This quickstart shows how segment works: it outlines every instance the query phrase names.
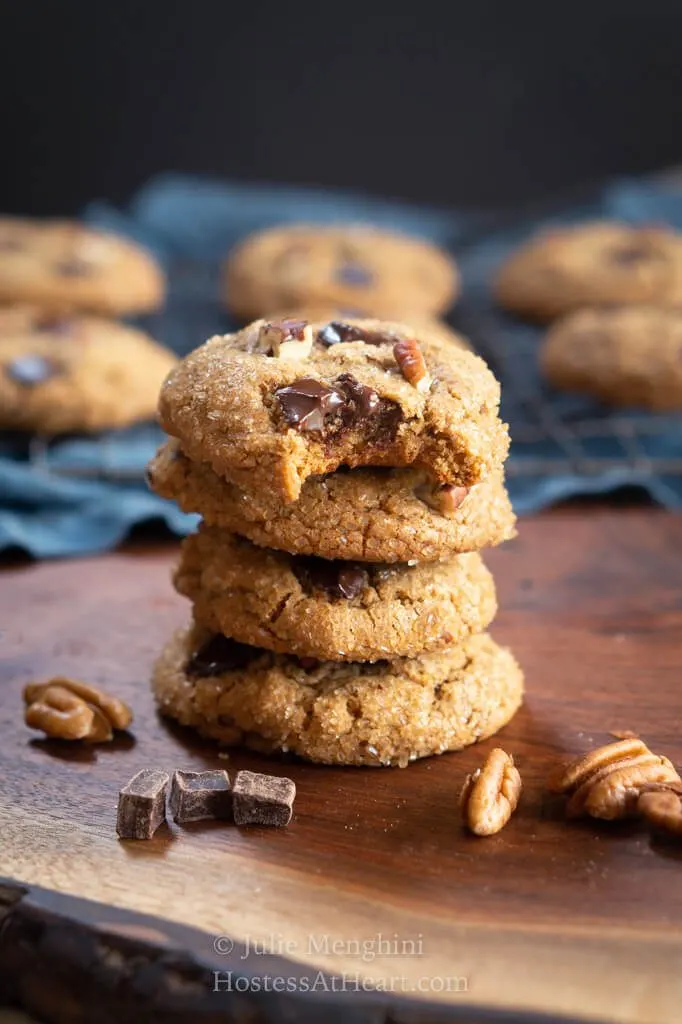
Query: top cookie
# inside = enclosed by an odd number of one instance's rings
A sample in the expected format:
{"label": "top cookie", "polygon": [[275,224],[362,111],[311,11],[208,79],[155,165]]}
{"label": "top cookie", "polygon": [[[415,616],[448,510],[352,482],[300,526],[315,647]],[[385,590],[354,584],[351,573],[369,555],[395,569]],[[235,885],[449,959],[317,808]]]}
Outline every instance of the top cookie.
{"label": "top cookie", "polygon": [[432,244],[411,237],[366,226],[332,226],[295,225],[275,227],[249,237],[230,253],[225,266],[225,282],[228,306],[236,315],[248,319],[270,314],[274,310],[311,304],[324,304],[345,310],[345,316],[379,316],[399,319],[407,312],[440,313],[451,307],[459,289],[459,276],[453,260]]}
{"label": "top cookie", "polygon": [[541,364],[547,376],[557,387],[587,393],[611,404],[643,407],[658,411],[682,409],[682,311],[642,306],[611,309],[583,309],[552,325],[541,353]]}
{"label": "top cookie", "polygon": [[483,361],[469,352],[453,350],[445,360],[440,349],[421,344],[404,325],[373,320],[340,322],[258,321],[234,335],[216,336],[185,358],[161,389],[159,409],[163,428],[179,439],[188,457],[211,464],[214,470],[247,491],[266,487],[286,502],[295,500],[308,476],[332,472],[343,465],[419,466],[442,484],[474,485],[499,468],[508,451],[508,428],[498,420],[499,385]]}
{"label": "top cookie", "polygon": [[682,305],[682,236],[665,227],[636,227],[613,222],[596,222],[541,232],[510,256],[501,268],[494,286],[497,299],[502,306],[520,315],[542,321],[548,321],[584,306],[650,304],[671,307]]}
{"label": "top cookie", "polygon": [[53,311],[81,310],[113,316],[151,312],[163,303],[165,286],[162,272],[151,256],[137,244],[118,236],[94,230],[76,222],[0,218],[0,303],[29,303]]}
{"label": "top cookie", "polygon": [[30,307],[0,307],[0,428],[52,434],[82,431],[88,432],[123,426],[154,417],[159,388],[166,374],[177,361],[175,355],[154,342],[142,332],[120,323],[83,315],[56,316]]}

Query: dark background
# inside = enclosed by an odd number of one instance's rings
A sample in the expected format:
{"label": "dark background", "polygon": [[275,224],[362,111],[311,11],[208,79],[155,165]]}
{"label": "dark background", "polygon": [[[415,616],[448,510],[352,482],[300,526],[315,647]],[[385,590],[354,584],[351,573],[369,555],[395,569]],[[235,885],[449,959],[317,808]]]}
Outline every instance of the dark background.
{"label": "dark background", "polygon": [[553,194],[612,174],[647,171],[682,161],[682,3],[678,0],[648,2],[499,2],[394,5],[386,17],[366,4],[233,3],[228,0],[52,0],[0,0],[0,94],[3,98],[0,207],[12,212],[44,213],[73,212],[93,196],[123,202],[148,177],[161,170],[179,170],[228,177],[348,186],[376,193],[455,205],[508,205]]}

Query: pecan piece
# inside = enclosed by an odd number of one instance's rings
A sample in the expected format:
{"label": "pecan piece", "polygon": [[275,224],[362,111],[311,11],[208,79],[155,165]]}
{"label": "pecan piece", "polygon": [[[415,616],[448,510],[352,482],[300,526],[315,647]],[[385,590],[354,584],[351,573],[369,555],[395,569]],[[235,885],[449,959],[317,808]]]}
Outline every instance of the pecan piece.
{"label": "pecan piece", "polygon": [[479,836],[487,836],[497,833],[506,825],[518,804],[522,788],[521,776],[514,764],[513,758],[502,749],[496,747],[488,756],[483,766],[466,777],[460,796],[460,809],[464,822],[473,833]]}
{"label": "pecan piece", "polygon": [[290,319],[284,319],[276,321],[263,323],[259,330],[258,344],[259,350],[265,351],[280,359],[287,360],[303,359],[309,357],[312,351],[313,341],[313,333],[311,325],[306,320]]}
{"label": "pecan piece", "polygon": [[675,836],[682,838],[682,782],[664,782],[650,783],[644,786],[640,792],[637,804],[637,811],[655,828]]}
{"label": "pecan piece", "polygon": [[640,792],[644,784],[654,782],[680,781],[677,771],[667,758],[653,756],[653,762],[618,766],[604,778],[592,786],[585,803],[586,812],[593,817],[605,820],[614,820],[629,816],[636,812]]}
{"label": "pecan piece", "polygon": [[393,348],[393,353],[404,378],[421,393],[428,392],[433,381],[429,375],[423,353],[417,341],[412,338],[397,341]]}
{"label": "pecan piece", "polygon": [[56,738],[73,739],[83,739],[94,743],[105,742],[113,739],[113,730],[126,730],[132,722],[132,711],[123,701],[91,685],[64,677],[56,677],[46,683],[29,683],[24,690],[24,700],[27,705],[25,715],[26,724]]}
{"label": "pecan piece", "polygon": [[[616,771],[630,773],[633,779],[639,773],[651,771],[655,772],[662,760],[648,750],[644,753],[627,758],[605,766],[590,776],[574,790],[566,806],[566,817],[575,818],[590,814],[596,817],[603,817],[599,814],[593,814],[588,807],[588,801],[594,788],[606,780]],[[617,813],[615,817],[625,817],[633,811],[632,799],[628,797],[627,804],[623,799],[622,813]]]}
{"label": "pecan piece", "polygon": [[559,794],[568,793],[576,789],[602,769],[611,766],[624,759],[638,756],[649,752],[643,741],[636,737],[632,737],[613,743],[608,744],[575,759],[567,765],[562,766],[551,775],[547,785],[550,792]]}

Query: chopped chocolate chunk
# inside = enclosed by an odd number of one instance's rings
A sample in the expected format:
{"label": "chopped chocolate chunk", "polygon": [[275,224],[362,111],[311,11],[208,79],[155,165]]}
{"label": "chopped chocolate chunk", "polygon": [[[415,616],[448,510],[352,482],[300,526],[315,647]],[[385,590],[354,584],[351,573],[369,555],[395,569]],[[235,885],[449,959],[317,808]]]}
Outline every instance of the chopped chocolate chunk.
{"label": "chopped chocolate chunk", "polygon": [[330,598],[351,600],[359,595],[369,583],[369,574],[367,568],[359,563],[327,560],[313,556],[297,556],[292,563],[293,571],[303,586],[325,591]]}
{"label": "chopped chocolate chunk", "polygon": [[169,780],[168,773],[155,769],[142,769],[120,790],[116,830],[121,839],[150,839],[160,825],[166,818],[166,796]]}
{"label": "chopped chocolate chunk", "polygon": [[305,337],[305,329],[308,325],[308,321],[299,319],[284,319],[271,322],[270,326],[281,332],[283,340],[290,339],[303,340]]}
{"label": "chopped chocolate chunk", "polygon": [[313,335],[312,328],[307,320],[284,319],[276,321],[266,322],[260,327],[258,337],[259,344],[266,353],[279,358],[304,358],[311,354],[313,342]]}
{"label": "chopped chocolate chunk", "polygon": [[360,327],[340,321],[332,321],[318,331],[318,340],[327,347],[343,342],[366,341],[366,332]]}
{"label": "chopped chocolate chunk", "polygon": [[239,771],[236,777],[233,789],[233,804],[234,822],[238,825],[286,826],[291,821],[293,805],[296,793],[295,783],[291,779],[244,771]]}
{"label": "chopped chocolate chunk", "polygon": [[213,770],[198,772],[176,770],[173,776],[169,801],[169,812],[174,821],[181,824],[208,819],[232,819],[232,794],[228,773],[224,770]]}
{"label": "chopped chocolate chunk", "polygon": [[301,378],[289,386],[278,389],[275,393],[285,418],[289,425],[301,431],[322,431],[325,424],[325,418],[341,408],[344,404],[344,397],[339,391],[312,378]]}
{"label": "chopped chocolate chunk", "polygon": [[260,648],[238,642],[221,634],[217,634],[210,638],[191,656],[186,667],[186,674],[195,678],[208,677],[243,668],[263,653]]}
{"label": "chopped chocolate chunk", "polygon": [[346,418],[349,425],[355,425],[359,419],[369,418],[377,412],[381,405],[381,398],[375,390],[358,382],[351,374],[342,374],[338,379],[338,383],[342,388],[346,396],[348,408]]}
{"label": "chopped chocolate chunk", "polygon": [[45,382],[61,374],[61,367],[52,360],[36,354],[27,354],[17,357],[5,365],[5,374],[16,383],[26,387],[31,387]]}
{"label": "chopped chocolate chunk", "polygon": [[336,270],[335,277],[337,282],[354,287],[365,287],[369,285],[373,282],[374,278],[373,272],[357,261],[346,261],[338,266]]}

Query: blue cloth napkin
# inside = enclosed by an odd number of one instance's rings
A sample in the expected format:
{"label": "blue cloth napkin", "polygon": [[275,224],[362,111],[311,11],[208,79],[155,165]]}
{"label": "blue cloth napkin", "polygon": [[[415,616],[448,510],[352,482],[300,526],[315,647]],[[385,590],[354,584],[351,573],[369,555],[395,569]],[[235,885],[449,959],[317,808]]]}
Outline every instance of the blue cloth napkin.
{"label": "blue cloth napkin", "polygon": [[[488,288],[491,273],[503,257],[540,223],[567,223],[590,217],[614,217],[637,223],[663,220],[682,230],[682,195],[648,183],[622,181],[598,191],[588,200],[545,216],[505,224],[491,215],[466,214],[326,191],[276,186],[226,184],[166,174],[142,189],[125,212],[95,202],[85,211],[88,222],[134,237],[155,252],[169,276],[169,297],[165,310],[139,323],[181,355],[212,335],[235,327],[218,302],[220,262],[226,251],[245,234],[277,222],[367,222],[430,238],[457,255],[464,279],[464,296],[451,322],[467,334],[503,380],[503,410],[514,438],[509,465],[509,487],[517,512],[529,512],[571,495],[604,493],[626,484],[640,485],[656,500],[669,507],[682,507],[682,422],[680,417],[611,411],[591,401],[551,392],[538,376],[536,354],[542,331],[509,318],[492,305]],[[68,438],[47,444],[16,437],[0,439],[0,549],[17,546],[38,557],[81,554],[105,550],[118,544],[136,523],[161,520],[173,531],[183,535],[195,528],[196,520],[147,490],[143,468],[164,437],[157,426],[146,424],[92,438]]]}

